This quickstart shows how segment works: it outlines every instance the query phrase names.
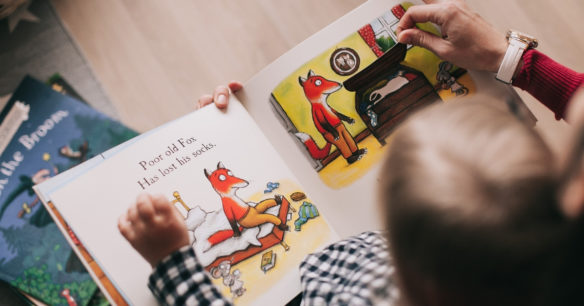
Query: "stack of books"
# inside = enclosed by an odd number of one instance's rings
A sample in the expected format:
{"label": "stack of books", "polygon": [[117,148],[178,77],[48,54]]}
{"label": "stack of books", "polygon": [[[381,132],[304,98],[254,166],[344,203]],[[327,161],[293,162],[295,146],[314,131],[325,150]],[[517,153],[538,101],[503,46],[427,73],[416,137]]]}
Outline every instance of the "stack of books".
{"label": "stack of books", "polygon": [[83,162],[118,144],[136,136],[136,132],[90,107],[65,80],[57,75],[45,84],[28,76],[24,79],[3,107],[0,116],[0,280],[11,285],[27,299],[37,304],[68,305],[74,301],[77,305],[100,304],[107,301],[99,293],[99,289],[82,263],[73,248],[64,237],[48,211],[33,191],[33,186]]}

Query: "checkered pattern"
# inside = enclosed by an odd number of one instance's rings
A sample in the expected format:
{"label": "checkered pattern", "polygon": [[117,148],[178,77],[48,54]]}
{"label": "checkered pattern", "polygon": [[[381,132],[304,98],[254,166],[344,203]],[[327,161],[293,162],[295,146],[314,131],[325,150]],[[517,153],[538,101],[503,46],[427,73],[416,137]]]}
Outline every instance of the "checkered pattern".
{"label": "checkered pattern", "polygon": [[231,305],[230,301],[223,297],[217,288],[213,285],[209,276],[205,271],[201,264],[196,260],[194,251],[191,246],[186,246],[167,257],[157,266],[150,277],[148,286],[161,304],[166,305]]}
{"label": "checkered pattern", "polygon": [[394,278],[394,269],[391,263],[387,242],[382,232],[365,232],[357,236],[333,244],[320,252],[308,255],[300,266],[301,281],[303,290],[303,305],[394,305],[399,295]]}
{"label": "checkered pattern", "polygon": [[[320,252],[308,255],[300,266],[301,281],[303,290],[303,305],[392,305],[397,299],[399,294],[393,279],[394,269],[391,264],[386,240],[382,232],[366,232],[356,236],[333,244]],[[184,247],[163,260],[155,269],[149,279],[149,288],[163,305],[230,305],[230,301],[225,298],[213,284],[202,266],[197,262],[193,249],[189,247]]]}

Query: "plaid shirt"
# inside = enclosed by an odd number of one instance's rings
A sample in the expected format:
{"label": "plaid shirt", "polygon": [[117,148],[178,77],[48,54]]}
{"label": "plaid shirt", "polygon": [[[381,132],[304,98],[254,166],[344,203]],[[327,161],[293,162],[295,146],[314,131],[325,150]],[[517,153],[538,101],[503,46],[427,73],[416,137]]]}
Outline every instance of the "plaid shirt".
{"label": "plaid shirt", "polygon": [[[357,236],[332,244],[320,252],[309,254],[301,264],[300,269],[303,298],[302,303],[306,305],[322,305],[326,304],[341,305],[392,305],[397,300],[399,293],[396,287],[393,275],[394,271],[390,258],[386,240],[382,232],[366,232]],[[219,290],[213,285],[209,276],[198,262],[191,247],[185,247],[165,258],[155,269],[149,279],[149,287],[160,303],[170,305],[230,305],[231,301],[222,296]]]}
{"label": "plaid shirt", "polygon": [[161,304],[168,305],[231,305],[230,301],[226,299],[212,283],[210,277],[206,272],[201,264],[196,260],[194,250],[189,246],[185,246],[164,259],[157,266],[150,276],[148,286]]}

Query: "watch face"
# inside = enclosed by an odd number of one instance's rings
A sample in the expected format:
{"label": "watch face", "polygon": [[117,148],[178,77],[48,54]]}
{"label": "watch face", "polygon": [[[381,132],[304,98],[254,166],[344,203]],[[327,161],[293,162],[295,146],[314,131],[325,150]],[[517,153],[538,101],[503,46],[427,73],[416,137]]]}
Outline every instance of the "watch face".
{"label": "watch face", "polygon": [[528,34],[513,30],[509,30],[506,35],[507,39],[515,39],[523,42],[528,44],[529,48],[536,48],[538,45],[538,40],[534,37]]}

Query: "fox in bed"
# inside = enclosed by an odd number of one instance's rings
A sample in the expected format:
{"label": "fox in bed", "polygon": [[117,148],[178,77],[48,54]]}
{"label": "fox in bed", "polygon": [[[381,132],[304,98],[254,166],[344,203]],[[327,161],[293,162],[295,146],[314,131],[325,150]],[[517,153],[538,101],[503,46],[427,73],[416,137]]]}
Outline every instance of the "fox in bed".
{"label": "fox in bed", "polygon": [[351,164],[362,158],[366,153],[367,149],[359,149],[351,134],[346,129],[342,121],[353,124],[355,120],[337,111],[328,105],[327,99],[330,94],[337,91],[343,86],[339,83],[316,74],[310,69],[306,78],[299,76],[299,82],[303,90],[306,97],[310,103],[314,125],[328,143],[324,148],[319,149],[311,138],[307,134],[301,133],[295,134],[307,147],[313,158],[320,159],[327,156],[330,150],[331,144],[336,146],[349,164]]}
{"label": "fox in bed", "polygon": [[[268,222],[273,224],[283,231],[288,230],[288,226],[277,217],[271,214],[263,213],[268,209],[282,203],[283,195],[277,195],[273,198],[264,200],[260,202],[255,206],[250,205],[236,195],[236,191],[240,188],[248,186],[249,182],[233,175],[229,169],[225,168],[223,164],[219,162],[216,170],[211,173],[204,169],[205,175],[211,184],[214,190],[218,193],[221,198],[223,210],[233,231],[233,236],[237,237],[241,235],[242,228],[252,228]],[[214,237],[220,241],[222,237]]]}

